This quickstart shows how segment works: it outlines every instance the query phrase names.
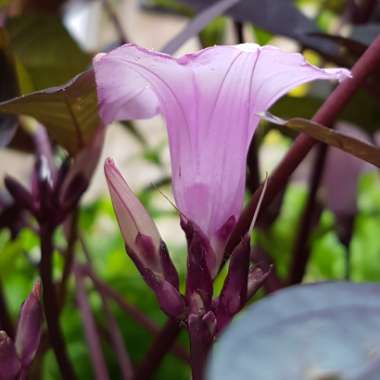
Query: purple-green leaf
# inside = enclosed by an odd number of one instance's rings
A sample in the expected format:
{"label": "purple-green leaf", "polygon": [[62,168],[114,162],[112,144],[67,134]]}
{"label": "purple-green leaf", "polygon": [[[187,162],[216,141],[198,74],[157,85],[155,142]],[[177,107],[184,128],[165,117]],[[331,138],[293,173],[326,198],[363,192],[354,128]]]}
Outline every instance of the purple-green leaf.
{"label": "purple-green leaf", "polygon": [[63,86],[55,87],[35,92],[0,103],[0,113],[25,114],[34,117],[42,123],[47,129],[49,136],[52,140],[68,150],[69,154],[75,154],[89,142],[100,122],[97,112],[97,101],[95,87],[94,75],[92,69],[80,74]]}
{"label": "purple-green leaf", "polygon": [[321,142],[337,148],[358,158],[368,162],[380,168],[380,149],[376,146],[360,140],[346,134],[328,128],[322,125],[303,118],[294,118],[286,120],[273,115],[268,112],[260,113],[259,116],[269,122],[295,130],[295,131],[304,133]]}

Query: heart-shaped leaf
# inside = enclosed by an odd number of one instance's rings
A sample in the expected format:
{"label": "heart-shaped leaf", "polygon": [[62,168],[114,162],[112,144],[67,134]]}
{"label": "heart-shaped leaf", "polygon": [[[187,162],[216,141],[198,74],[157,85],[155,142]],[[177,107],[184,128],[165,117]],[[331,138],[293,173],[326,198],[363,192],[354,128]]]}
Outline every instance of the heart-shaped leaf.
{"label": "heart-shaped leaf", "polygon": [[244,379],[267,380],[280,380],[284,379],[301,380],[374,380],[380,378],[380,286],[368,284],[336,283],[321,283],[309,285],[302,285],[281,290],[251,306],[242,317],[233,322],[216,345],[209,364],[208,380],[237,380]]}
{"label": "heart-shaped leaf", "polygon": [[34,117],[42,123],[47,129],[50,138],[66,149],[71,154],[75,154],[89,142],[100,122],[97,111],[97,101],[94,74],[91,69],[77,76],[65,85],[35,92],[0,103],[0,113],[25,114]]}
{"label": "heart-shaped leaf", "polygon": [[10,18],[7,22],[6,27],[9,34],[12,51],[19,63],[21,63],[27,75],[33,90],[38,90],[53,86],[60,85],[66,82],[79,73],[87,69],[91,62],[91,56],[83,52],[78,45],[65,28],[60,18],[51,14],[40,14],[36,13]]}

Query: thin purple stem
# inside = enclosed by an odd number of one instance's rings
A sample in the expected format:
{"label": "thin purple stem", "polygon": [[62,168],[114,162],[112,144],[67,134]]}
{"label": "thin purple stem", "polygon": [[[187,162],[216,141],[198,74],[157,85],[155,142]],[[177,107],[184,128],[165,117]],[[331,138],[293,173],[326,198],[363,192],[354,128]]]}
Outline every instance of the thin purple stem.
{"label": "thin purple stem", "polygon": [[48,222],[41,225],[40,230],[41,251],[40,272],[41,279],[43,290],[43,300],[45,315],[50,343],[56,357],[63,380],[75,380],[76,376],[66,351],[65,342],[59,324],[59,310],[57,300],[57,296],[54,283],[52,277],[52,256],[54,251],[52,239],[54,230]]}
{"label": "thin purple stem", "polygon": [[317,204],[317,195],[320,183],[322,178],[326,160],[328,146],[324,144],[319,144],[310,180],[310,185],[305,207],[302,214],[299,222],[293,251],[291,268],[289,278],[289,284],[292,285],[302,282],[310,255],[309,236],[314,224],[316,220],[315,215]]}
{"label": "thin purple stem", "polygon": [[[349,102],[351,98],[364,83],[369,76],[378,69],[380,62],[380,36],[374,41],[360,58],[354,66],[352,70],[353,78],[343,82],[333,91],[320,108],[313,118],[313,121],[327,126],[331,126],[340,113]],[[283,190],[290,176],[317,141],[301,133],[294,142],[291,148],[273,173],[268,179],[267,190],[262,205],[262,212],[272,202],[277,194]],[[233,249],[241,240],[248,230],[260,197],[262,186],[259,187],[252,196],[248,205],[243,212],[230,238],[226,248],[226,256],[230,255]]]}
{"label": "thin purple stem", "polygon": [[[260,184],[260,180],[259,159],[258,152],[259,148],[257,139],[257,135],[254,135],[251,141],[247,159],[248,176],[247,181],[247,187],[251,193],[257,189]],[[234,21],[234,27],[237,43],[242,44],[245,42],[244,33],[244,25],[242,22]]]}
{"label": "thin purple stem", "polygon": [[234,28],[237,42],[240,44],[245,42],[244,35],[244,24],[241,22],[235,21],[234,24]]}
{"label": "thin purple stem", "polygon": [[107,323],[106,325],[110,336],[111,344],[117,357],[119,366],[120,366],[122,377],[123,380],[128,380],[132,379],[133,375],[133,369],[131,361],[127,351],[124,344],[123,339],[121,334],[116,320],[110,310],[107,299],[101,292],[100,294]]}
{"label": "thin purple stem", "polygon": [[[139,325],[145,329],[150,333],[155,336],[159,335],[161,331],[159,327],[142,313],[139,309],[132,305],[126,302],[124,298],[117,292],[96,276],[96,274],[87,266],[85,269],[86,273],[91,279],[99,292],[108,298],[112,299],[126,314],[136,321]],[[178,358],[184,361],[188,361],[188,355],[186,351],[182,347],[178,345],[174,345],[172,349],[172,353]]]}
{"label": "thin purple stem", "polygon": [[207,349],[202,345],[197,345],[193,342],[191,345],[191,362],[192,376],[192,380],[203,380],[204,378],[204,372],[207,360],[207,355],[209,350]]}
{"label": "thin purple stem", "polygon": [[104,9],[107,13],[111,21],[116,32],[117,32],[120,45],[127,43],[128,43],[128,39],[123,27],[113,7],[113,6],[109,0],[102,0],[102,4]]}
{"label": "thin purple stem", "polygon": [[[207,357],[211,346],[213,341],[207,325],[203,320],[201,316],[189,317],[188,329],[190,341],[190,359],[192,380],[204,380],[205,376],[205,370],[207,361]],[[191,318],[194,321],[190,321]]]}
{"label": "thin purple stem", "polygon": [[76,208],[69,217],[69,229],[67,243],[67,247],[64,253],[64,265],[60,285],[59,289],[59,293],[60,307],[62,308],[64,304],[66,296],[67,288],[67,281],[69,277],[73,267],[75,252],[75,245],[77,241],[78,237],[78,226],[79,212]]}
{"label": "thin purple stem", "polygon": [[82,275],[79,268],[75,267],[74,271],[76,282],[76,295],[78,307],[80,312],[84,329],[86,340],[88,345],[93,369],[97,380],[105,380],[109,379],[108,373],[101,348],[99,338],[93,316],[89,305],[84,287]]}
{"label": "thin purple stem", "polygon": [[170,318],[166,323],[162,329],[160,333],[154,340],[152,344],[144,358],[141,364],[138,368],[135,373],[134,380],[146,380],[150,379],[155,371],[160,365],[164,357],[173,345],[180,331],[179,322]]}

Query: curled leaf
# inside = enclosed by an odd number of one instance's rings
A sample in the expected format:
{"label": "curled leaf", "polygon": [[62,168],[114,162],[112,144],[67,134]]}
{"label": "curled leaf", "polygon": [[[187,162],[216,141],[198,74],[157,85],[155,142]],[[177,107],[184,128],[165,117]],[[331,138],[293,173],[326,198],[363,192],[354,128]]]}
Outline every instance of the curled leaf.
{"label": "curled leaf", "polygon": [[343,133],[328,128],[322,125],[306,119],[300,118],[294,118],[286,120],[273,115],[268,112],[264,112],[259,114],[260,117],[269,122],[292,129],[296,131],[304,133],[321,142],[342,150],[347,153],[349,153],[356,157],[368,162],[380,168],[380,149],[377,147]]}

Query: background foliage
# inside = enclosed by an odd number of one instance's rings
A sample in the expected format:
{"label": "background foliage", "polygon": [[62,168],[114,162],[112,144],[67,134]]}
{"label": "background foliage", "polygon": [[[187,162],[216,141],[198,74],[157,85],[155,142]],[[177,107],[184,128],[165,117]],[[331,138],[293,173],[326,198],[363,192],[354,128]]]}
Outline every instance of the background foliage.
{"label": "background foliage", "polygon": [[[35,0],[11,2],[1,0],[0,5],[0,20],[5,19],[0,30],[0,101],[0,144],[25,156],[32,148],[29,120],[17,117],[22,114],[32,116],[45,126],[50,138],[55,143],[56,161],[60,162],[68,155],[75,156],[91,140],[99,123],[96,111],[96,95],[90,63],[95,51],[85,51],[64,25],[68,4],[59,0],[51,1]],[[350,67],[380,32],[380,4],[376,1],[363,1],[362,8],[358,8],[355,1],[333,0],[273,0],[243,1],[220,14],[195,33],[190,30],[186,38],[198,38],[202,47],[239,39],[239,31],[244,24],[244,36],[261,44],[293,42],[314,64],[341,65]],[[303,278],[304,282],[348,279],[359,282],[380,281],[380,179],[378,169],[365,167],[356,175],[347,170],[345,180],[353,185],[356,190],[349,205],[338,213],[328,202],[328,191],[343,192],[351,184],[341,183],[331,186],[323,179],[316,201],[318,205],[305,246],[310,255]],[[77,256],[83,261],[84,250],[89,250],[94,272],[129,303],[139,309],[159,327],[166,319],[159,309],[154,297],[142,280],[125,252],[108,195],[104,194],[82,204],[79,213],[80,233],[85,245],[76,244]],[[270,219],[262,221],[254,236],[257,247],[264,250],[274,265],[274,270],[280,280],[285,282],[289,275],[297,236],[309,190],[308,181],[313,161],[309,156],[304,167],[290,181],[282,198],[271,209]],[[36,267],[39,253],[39,241],[32,229],[22,227],[15,235],[10,228],[9,197],[2,188],[0,203],[0,285],[7,301],[12,319],[17,320],[19,309],[37,277]],[[135,158],[161,173],[157,183],[142,189],[138,195],[156,221],[176,218],[175,209],[162,207],[157,200],[157,190],[170,194],[170,180],[164,167],[163,152],[166,143],[150,144],[135,124],[125,123],[122,128],[143,148]],[[370,141],[375,143],[380,120],[379,89],[380,72],[372,77],[352,100],[340,119],[365,133]],[[93,374],[74,295],[74,282],[70,280],[68,297],[61,319],[70,356],[80,379],[92,379]],[[263,121],[255,141],[259,146],[260,173],[248,172],[247,198],[257,184],[254,179],[274,167],[275,157],[282,154],[291,144],[296,133]],[[310,118],[331,90],[331,84],[320,83],[301,87],[281,100],[270,111],[285,118],[294,116]],[[140,363],[152,341],[152,336],[115,304],[110,304],[133,362]],[[160,12],[190,19],[216,1],[176,0],[144,0],[139,5],[147,12]],[[105,319],[100,298],[90,282],[86,282],[89,299],[102,339],[104,352],[111,379],[121,379],[117,360],[104,332]],[[188,379],[188,367],[172,354],[165,358],[154,379]],[[103,46],[104,51],[127,39],[116,20],[118,1],[100,1],[102,10],[119,32],[111,45]],[[51,351],[47,351],[42,361],[35,364],[37,373],[39,365],[43,379],[59,379],[57,366]],[[181,245],[176,238],[168,242],[173,258],[183,278],[185,270],[185,240]],[[60,255],[54,256],[54,274],[58,280],[64,264]],[[65,247],[62,227],[55,236],[56,248]],[[12,175],[12,164],[2,160],[1,165]],[[336,162],[327,161],[332,170],[339,170]],[[182,333],[179,344],[185,346],[187,337]],[[342,216],[350,218],[349,226],[342,221]]]}

